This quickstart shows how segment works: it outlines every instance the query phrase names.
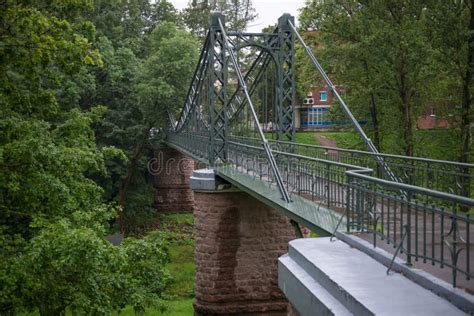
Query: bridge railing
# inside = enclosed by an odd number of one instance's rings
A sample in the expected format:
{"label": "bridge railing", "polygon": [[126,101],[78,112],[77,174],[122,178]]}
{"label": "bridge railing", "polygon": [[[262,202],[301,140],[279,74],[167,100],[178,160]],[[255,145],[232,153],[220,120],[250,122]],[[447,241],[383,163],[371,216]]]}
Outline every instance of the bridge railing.
{"label": "bridge railing", "polygon": [[[297,194],[314,202],[322,203],[326,206],[339,208],[342,214],[346,205],[346,194],[348,186],[346,171],[353,170],[364,171],[371,174],[372,170],[357,166],[323,159],[308,157],[283,151],[278,148],[271,148],[284,182],[285,187],[291,195]],[[276,184],[275,176],[271,169],[260,141],[256,139],[235,138],[236,141],[226,141],[227,162],[237,167],[236,171],[250,174],[261,181],[267,182],[269,185]],[[210,150],[210,137],[192,133],[182,133],[178,134],[170,133],[167,137],[167,141],[184,149],[190,154],[206,163]]]}
{"label": "bridge railing", "polygon": [[[353,170],[358,170],[359,172],[372,173],[370,169],[338,162],[304,156],[279,150],[278,148],[272,148],[275,159],[282,176],[284,184],[290,195],[296,194],[319,204],[334,208],[338,208],[342,214],[346,205],[346,194],[348,186],[346,171]],[[273,184],[274,180],[272,175],[268,168],[268,163],[263,155],[263,148],[256,142],[245,139],[241,139],[238,141],[228,141],[228,161],[247,173],[252,174],[260,180]]]}
{"label": "bridge railing", "polygon": [[[472,196],[470,183],[473,182],[474,174],[474,164],[468,164],[448,161],[388,154],[376,154],[369,152],[357,150],[343,149],[283,141],[269,140],[272,147],[281,151],[299,154],[304,156],[327,160],[373,169],[375,175],[382,179],[391,180],[389,176],[385,173],[376,156],[382,156],[384,162],[397,177],[401,183],[409,184],[438,191],[469,197]],[[243,137],[235,137],[233,139],[243,143],[252,144],[257,144],[258,140],[253,138]]]}
{"label": "bridge railing", "polygon": [[189,155],[196,159],[200,160],[201,162],[208,163],[209,148],[210,142],[209,137],[194,133],[167,133],[167,142],[179,146],[183,150],[187,151]]}
{"label": "bridge railing", "polygon": [[[408,264],[412,264],[418,261],[452,270],[452,283],[455,288],[457,284],[457,275],[461,274],[468,280],[474,277],[470,263],[474,233],[472,229],[474,220],[470,214],[474,208],[474,200],[468,198],[406,184],[397,183],[354,172],[347,171],[348,190],[346,210],[348,231],[368,232],[372,234],[372,241],[375,247],[383,243],[390,244],[404,255]],[[401,196],[400,192],[406,192],[406,197]]]}

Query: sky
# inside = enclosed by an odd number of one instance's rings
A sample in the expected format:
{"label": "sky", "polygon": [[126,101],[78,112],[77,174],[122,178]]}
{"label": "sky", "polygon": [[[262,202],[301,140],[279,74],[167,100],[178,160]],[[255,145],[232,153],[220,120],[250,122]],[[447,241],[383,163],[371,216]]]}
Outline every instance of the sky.
{"label": "sky", "polygon": [[[298,9],[304,5],[305,0],[253,0],[252,3],[255,8],[258,15],[257,19],[250,24],[247,30],[253,32],[258,32],[266,26],[276,24],[280,16],[285,13],[289,13],[295,17],[297,22],[299,13]],[[180,10],[184,8],[187,4],[189,0],[169,0],[175,7]]]}

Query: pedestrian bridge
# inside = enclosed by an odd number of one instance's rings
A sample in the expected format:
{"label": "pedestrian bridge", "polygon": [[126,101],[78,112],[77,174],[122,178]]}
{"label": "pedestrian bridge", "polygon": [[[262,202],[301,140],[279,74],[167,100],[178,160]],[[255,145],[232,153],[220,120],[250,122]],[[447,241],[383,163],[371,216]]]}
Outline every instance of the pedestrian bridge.
{"label": "pedestrian bridge", "polygon": [[[226,30],[224,17],[217,12],[211,16],[210,25],[184,106],[177,120],[171,111],[164,143],[204,165],[210,170],[194,174],[194,189],[198,192],[225,192],[227,199],[233,199],[231,187],[250,196],[261,204],[289,219],[297,237],[303,237],[306,227],[322,238],[297,239],[290,242],[288,252],[278,260],[278,283],[295,314],[307,315],[336,314],[372,315],[376,314],[451,315],[474,312],[474,298],[463,290],[474,292],[472,265],[474,235],[472,213],[474,201],[470,196],[474,165],[379,153],[357,122],[336,88],[294,26],[294,18],[285,14],[279,20],[273,33],[245,33]],[[295,96],[295,49],[307,55],[366,144],[369,151],[360,151],[295,143],[293,104]],[[245,310],[244,305],[226,301],[230,309],[219,309],[218,303],[228,299],[216,289],[228,283],[237,288],[245,274],[235,271],[244,260],[228,254],[231,269],[222,260],[212,272],[220,278],[233,273],[232,279],[206,279],[201,283],[217,291],[215,295],[199,294],[201,285],[197,285],[197,314],[255,314],[255,310]],[[222,250],[220,245],[214,250],[198,243],[210,243],[209,238],[219,239],[224,230],[219,229],[207,231],[203,228],[196,242],[210,257]],[[242,211],[237,219],[248,223],[235,231],[237,235],[251,228],[253,215],[256,221],[274,217]],[[252,295],[250,287],[242,287],[241,296],[245,296],[249,306],[255,306],[263,294]],[[217,211],[213,209],[201,217],[203,222],[211,218]],[[197,266],[197,277],[211,272]],[[265,286],[257,285],[254,293],[265,293]],[[238,251],[243,241],[233,241],[232,245]],[[201,199],[217,199],[215,195],[202,195]],[[198,263],[204,265],[207,257],[203,255]],[[265,308],[260,308],[259,314],[265,314]],[[238,199],[231,203],[240,205]]]}

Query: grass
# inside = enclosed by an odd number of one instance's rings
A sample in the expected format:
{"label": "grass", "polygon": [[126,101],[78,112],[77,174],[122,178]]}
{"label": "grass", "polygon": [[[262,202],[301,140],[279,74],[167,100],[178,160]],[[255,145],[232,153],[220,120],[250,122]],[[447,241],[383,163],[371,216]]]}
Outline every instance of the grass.
{"label": "grass", "polygon": [[171,261],[167,266],[173,278],[173,282],[165,293],[174,299],[170,303],[170,308],[169,312],[149,314],[152,315],[177,315],[182,316],[194,314],[193,305],[195,276],[194,253],[194,242],[192,238],[192,232],[194,221],[192,214],[172,214],[168,215],[162,215],[161,220],[163,229],[173,233],[174,239],[170,244],[169,251]]}
{"label": "grass", "polygon": [[440,129],[438,130],[418,130],[415,134],[415,156],[425,157],[434,159],[449,160],[457,160],[459,153],[459,143],[460,141],[458,133],[452,129]]}
{"label": "grass", "polygon": [[304,144],[317,145],[321,145],[319,141],[314,137],[318,134],[326,137],[336,142],[339,148],[354,149],[364,150],[365,148],[363,143],[358,134],[354,132],[297,132],[295,135],[295,139],[297,143]]}
{"label": "grass", "polygon": [[[456,161],[459,154],[459,139],[456,131],[452,129],[435,129],[433,130],[416,130],[414,135],[415,141],[415,146],[414,150],[415,156],[436,159]],[[344,131],[346,132],[300,132],[296,133],[296,141],[299,143],[319,145],[315,137],[316,133],[324,136],[336,142],[338,148],[363,150],[368,151],[360,136],[354,131]],[[382,142],[382,152],[394,154],[403,154],[401,144],[402,140],[397,137],[389,137],[393,135],[386,135]]]}
{"label": "grass", "polygon": [[365,146],[360,136],[355,132],[321,132],[320,134],[336,142],[337,146],[340,148],[349,149],[366,150]]}
{"label": "grass", "polygon": [[316,145],[320,145],[320,143],[316,140],[314,132],[297,132],[295,135],[295,139],[297,143],[304,144]]}
{"label": "grass", "polygon": [[168,290],[166,294],[185,299],[194,297],[194,277],[195,273],[194,258],[194,247],[192,242],[181,241],[172,245],[169,250],[170,251],[171,263],[167,266],[173,278],[173,283]]}
{"label": "grass", "polygon": [[[169,301],[169,311],[163,312],[156,310],[147,310],[144,315],[147,316],[163,315],[164,316],[184,316],[193,315],[194,313],[192,302],[193,301],[192,297],[187,299],[178,299]],[[135,313],[132,307],[128,307],[123,310],[119,314],[115,313],[111,314],[114,316],[135,316]]]}

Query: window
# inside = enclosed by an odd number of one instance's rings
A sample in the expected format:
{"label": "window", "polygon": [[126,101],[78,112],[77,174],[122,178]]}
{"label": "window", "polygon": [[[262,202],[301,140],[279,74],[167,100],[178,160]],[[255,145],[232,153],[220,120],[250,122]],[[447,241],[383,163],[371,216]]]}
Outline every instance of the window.
{"label": "window", "polygon": [[320,94],[320,101],[327,101],[327,92],[325,91],[321,91]]}
{"label": "window", "polygon": [[325,108],[307,108],[305,109],[301,109],[301,126],[304,127],[309,128],[313,127],[314,128],[333,125],[328,116],[329,109]]}

